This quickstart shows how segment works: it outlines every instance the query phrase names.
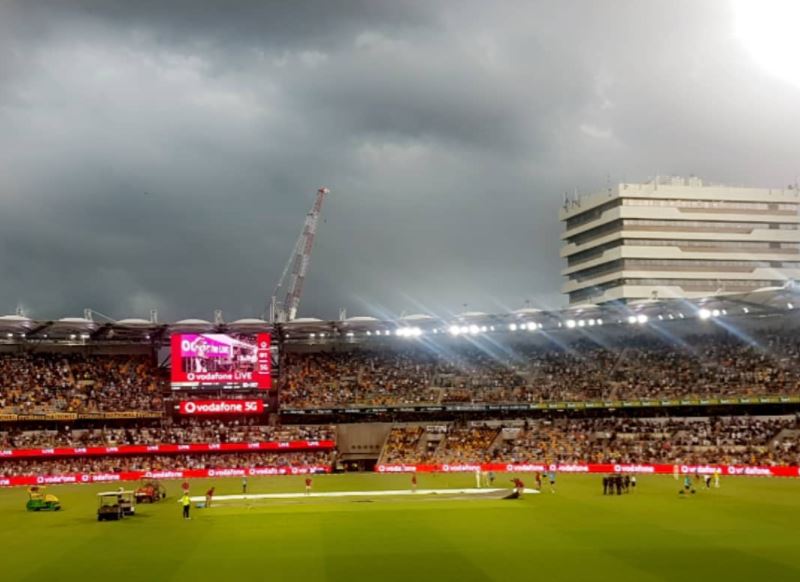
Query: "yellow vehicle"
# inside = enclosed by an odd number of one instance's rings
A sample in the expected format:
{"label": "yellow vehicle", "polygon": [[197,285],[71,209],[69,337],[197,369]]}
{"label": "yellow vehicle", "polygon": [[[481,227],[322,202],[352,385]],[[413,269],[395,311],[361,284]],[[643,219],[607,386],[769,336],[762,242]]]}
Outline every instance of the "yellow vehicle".
{"label": "yellow vehicle", "polygon": [[59,499],[54,495],[45,493],[46,487],[42,486],[32,486],[27,489],[29,498],[25,508],[29,511],[59,511],[61,507]]}

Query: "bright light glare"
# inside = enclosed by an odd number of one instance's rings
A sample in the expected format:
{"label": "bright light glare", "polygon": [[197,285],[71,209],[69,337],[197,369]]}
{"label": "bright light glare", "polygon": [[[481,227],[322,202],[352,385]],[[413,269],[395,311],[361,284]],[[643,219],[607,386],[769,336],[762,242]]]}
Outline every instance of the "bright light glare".
{"label": "bright light glare", "polygon": [[698,314],[699,314],[700,319],[708,319],[711,317],[711,313],[712,312],[707,309],[703,308],[704,309],[700,309]]}
{"label": "bright light glare", "polygon": [[517,324],[513,323],[512,322],[509,326],[509,330],[512,331],[516,331],[517,329]]}
{"label": "bright light glare", "polygon": [[639,314],[636,319],[639,324],[643,324],[647,322],[648,320],[648,316],[644,314]]}
{"label": "bright light glare", "polygon": [[800,44],[797,39],[797,28],[800,21],[800,3],[796,0],[733,0],[734,16],[734,34],[758,64],[771,74],[796,86],[800,86]]}
{"label": "bright light glare", "polygon": [[573,328],[577,325],[576,324],[575,320],[567,320],[566,324],[568,328]]}

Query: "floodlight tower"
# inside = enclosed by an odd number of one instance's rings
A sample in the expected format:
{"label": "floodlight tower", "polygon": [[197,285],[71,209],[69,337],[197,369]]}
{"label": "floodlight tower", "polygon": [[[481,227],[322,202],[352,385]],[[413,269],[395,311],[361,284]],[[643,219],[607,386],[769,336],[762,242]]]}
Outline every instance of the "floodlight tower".
{"label": "floodlight tower", "polygon": [[[271,321],[290,321],[295,318],[299,307],[303,286],[309,267],[315,237],[324,199],[329,192],[328,188],[322,187],[317,190],[316,198],[311,210],[307,213],[303,228],[298,238],[271,297],[269,317]],[[287,291],[282,304],[278,306],[277,297],[291,268],[291,275]]]}

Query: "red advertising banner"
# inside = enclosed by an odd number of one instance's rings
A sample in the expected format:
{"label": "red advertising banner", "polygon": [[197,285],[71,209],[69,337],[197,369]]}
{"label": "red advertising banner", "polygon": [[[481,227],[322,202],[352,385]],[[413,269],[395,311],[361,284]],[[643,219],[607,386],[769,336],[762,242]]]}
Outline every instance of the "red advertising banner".
{"label": "red advertising banner", "polygon": [[688,474],[713,475],[718,469],[723,476],[755,476],[800,477],[800,468],[793,466],[774,466],[768,467],[729,465],[643,464],[563,464],[525,463],[521,464],[505,463],[464,463],[460,464],[415,465],[391,464],[380,464],[375,466],[375,471],[381,473],[429,472],[466,472],[483,471],[506,472],[544,472],[553,471],[563,473],[629,473],[652,474]]}
{"label": "red advertising banner", "polygon": [[189,400],[179,402],[179,414],[188,416],[209,415],[235,415],[262,414],[264,410],[264,404],[262,400]]}
{"label": "red advertising banner", "polygon": [[330,465],[306,465],[302,466],[275,466],[240,468],[145,471],[135,471],[111,473],[80,473],[55,475],[11,476],[0,477],[0,487],[67,484],[80,484],[129,481],[137,481],[143,479],[183,479],[264,476],[291,475],[302,475],[318,473],[330,473],[332,469]]}
{"label": "red advertising banner", "polygon": [[173,389],[190,389],[205,388],[228,389],[271,389],[271,336],[267,333],[261,333],[254,336],[233,336],[225,334],[175,334],[171,336],[171,381]]}
{"label": "red advertising banner", "polygon": [[306,440],[284,442],[212,443],[137,445],[128,445],[97,447],[71,448],[19,449],[12,449],[0,450],[0,460],[7,458],[55,457],[70,457],[161,454],[184,453],[229,452],[268,451],[285,450],[289,451],[306,450],[326,450],[334,448],[336,442],[329,440],[310,441]]}

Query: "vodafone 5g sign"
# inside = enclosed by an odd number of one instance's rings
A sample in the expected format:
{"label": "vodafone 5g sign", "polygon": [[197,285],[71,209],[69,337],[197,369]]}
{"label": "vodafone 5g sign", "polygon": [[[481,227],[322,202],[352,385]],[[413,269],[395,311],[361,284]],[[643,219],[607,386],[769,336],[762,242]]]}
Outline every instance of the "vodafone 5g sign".
{"label": "vodafone 5g sign", "polygon": [[179,405],[179,413],[182,415],[192,416],[205,415],[235,415],[262,414],[264,410],[264,405],[262,400],[191,400],[187,401],[181,401]]}

